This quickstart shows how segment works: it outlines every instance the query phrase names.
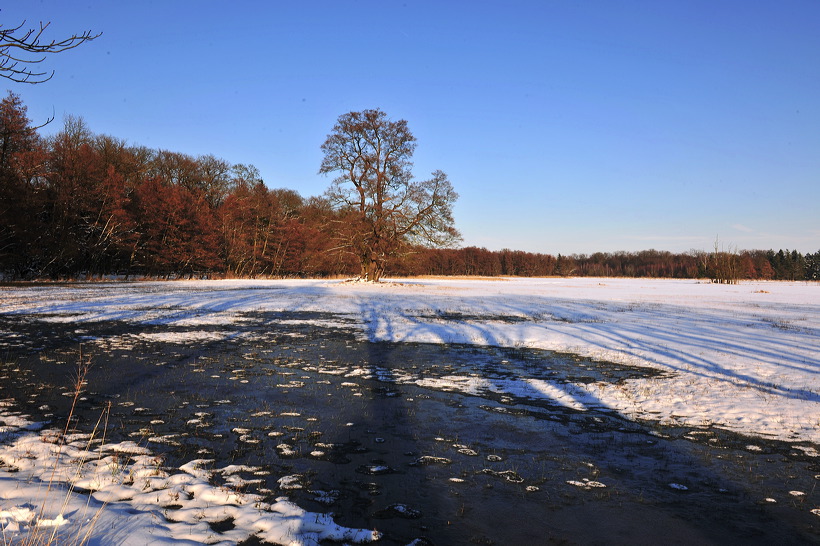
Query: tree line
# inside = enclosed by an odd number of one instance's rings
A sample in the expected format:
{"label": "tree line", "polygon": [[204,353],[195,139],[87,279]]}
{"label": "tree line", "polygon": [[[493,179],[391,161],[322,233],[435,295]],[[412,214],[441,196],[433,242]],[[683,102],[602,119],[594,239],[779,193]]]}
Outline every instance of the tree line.
{"label": "tree line", "polygon": [[[130,144],[113,136],[94,134],[80,118],[68,117],[59,133],[43,138],[19,96],[11,92],[0,103],[0,274],[5,279],[101,277],[307,277],[388,275],[587,276],[719,277],[719,264],[730,265],[729,275],[735,278],[820,280],[820,253],[803,255],[795,251],[747,251],[728,254],[696,252],[677,254],[662,251],[624,252],[561,256],[510,250],[440,247],[458,240],[451,213],[456,195],[443,173],[435,171],[431,179],[416,183],[408,169],[415,140],[403,121],[393,122],[377,109],[342,116],[323,147],[322,171],[341,173],[324,196],[304,198],[291,189],[269,189],[253,165],[233,164],[212,155],[194,156]],[[371,169],[391,145],[390,157],[401,160],[389,168]]]}
{"label": "tree line", "polygon": [[385,270],[427,244],[438,245],[459,239],[452,220],[452,205],[457,197],[445,175],[438,170],[430,180],[416,182],[410,170],[415,140],[403,120],[393,123],[379,109],[342,115],[323,148],[322,172],[342,172],[324,196],[304,198],[291,189],[268,189],[254,165],[232,164],[212,155],[197,156],[136,146],[111,136],[92,133],[81,118],[68,117],[59,133],[45,139],[32,124],[20,96],[10,92],[0,103],[0,273],[4,279],[99,277],[111,275],[156,277],[203,276],[275,277],[356,275],[376,281]]}
{"label": "tree line", "polygon": [[69,117],[58,134],[44,139],[33,125],[19,96],[10,93],[0,104],[0,269],[6,278],[58,278],[118,274],[132,276],[227,275],[250,276],[325,275],[347,272],[350,265],[330,252],[321,231],[331,210],[322,199],[304,199],[292,190],[266,188],[255,166],[229,163],[212,155],[193,157],[186,154],[131,145],[112,136],[92,134],[82,119]]}
{"label": "tree line", "polygon": [[630,252],[623,251],[607,253],[560,255],[556,256],[507,249],[495,251],[474,247],[456,249],[423,249],[412,263],[396,264],[395,271],[401,275],[431,274],[438,275],[519,276],[649,277],[668,278],[703,278],[718,282],[735,282],[742,279],[765,280],[820,280],[820,252],[804,254],[794,250],[754,250],[709,252],[697,250],[681,253],[653,250]]}

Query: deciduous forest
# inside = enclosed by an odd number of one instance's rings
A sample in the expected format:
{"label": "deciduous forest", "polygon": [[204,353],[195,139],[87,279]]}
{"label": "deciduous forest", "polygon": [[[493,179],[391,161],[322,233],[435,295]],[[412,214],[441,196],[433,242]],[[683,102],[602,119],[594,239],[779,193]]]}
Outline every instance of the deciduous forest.
{"label": "deciduous forest", "polygon": [[[340,226],[345,224],[349,212],[333,204],[334,193],[306,198],[291,189],[269,189],[253,165],[231,164],[213,155],[196,156],[133,145],[113,136],[93,134],[81,118],[67,117],[60,132],[45,138],[29,118],[21,97],[11,92],[0,103],[0,274],[4,280],[122,277],[322,277],[358,275],[362,270],[361,260],[338,244]],[[564,256],[509,250],[492,251],[482,248],[431,248],[418,243],[409,234],[399,252],[392,252],[379,267],[389,276],[424,275],[535,276],[641,276],[687,278],[704,277],[723,282],[742,278],[759,279],[820,280],[820,251],[810,255],[787,250],[695,251],[679,254],[655,250]]]}

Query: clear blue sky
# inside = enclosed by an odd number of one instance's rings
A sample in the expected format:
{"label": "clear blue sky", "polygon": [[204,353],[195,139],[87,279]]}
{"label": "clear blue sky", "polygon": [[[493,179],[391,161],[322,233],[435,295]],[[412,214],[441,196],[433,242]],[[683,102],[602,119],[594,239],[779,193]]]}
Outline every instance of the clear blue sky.
{"label": "clear blue sky", "polygon": [[0,20],[5,28],[22,22],[53,21],[48,35],[55,38],[89,29],[105,33],[98,40],[49,59],[44,68],[57,70],[54,79],[42,85],[5,84],[22,97],[34,122],[56,113],[57,120],[44,131],[57,132],[65,115],[82,116],[93,132],[113,135],[134,144],[257,165],[269,187],[290,187],[305,196],[322,194],[331,179],[317,174],[321,160],[320,146],[340,114],[378,106],[394,119],[405,118],[418,140],[414,173],[422,179],[438,168],[447,173],[460,195],[455,219],[467,245],[567,254],[654,248],[675,251],[711,248],[717,236],[725,247],[820,250],[820,4],[817,0],[543,1],[202,1],[28,1],[1,7]]}

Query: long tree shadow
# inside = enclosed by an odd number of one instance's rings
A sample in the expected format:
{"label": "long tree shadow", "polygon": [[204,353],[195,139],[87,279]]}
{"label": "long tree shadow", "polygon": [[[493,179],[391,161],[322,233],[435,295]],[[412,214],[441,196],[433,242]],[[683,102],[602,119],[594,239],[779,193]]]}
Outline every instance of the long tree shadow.
{"label": "long tree shadow", "polygon": [[431,434],[442,434],[445,427],[420,420],[428,418],[427,412],[419,410],[420,396],[424,397],[423,391],[401,383],[408,367],[418,365],[414,348],[392,343],[358,341],[348,344],[346,353],[338,355],[346,361],[336,363],[346,368],[344,387],[354,391],[342,420],[349,420],[347,429],[340,441],[360,447],[347,453],[351,463],[337,467],[334,474],[335,487],[342,487],[342,498],[333,508],[342,520],[350,524],[377,529],[385,533],[383,540],[389,544],[431,543],[428,536],[432,530],[436,536],[436,544],[457,543],[464,538],[448,532],[447,517],[452,518],[458,508],[438,492],[447,477],[446,470],[418,462],[437,454]]}

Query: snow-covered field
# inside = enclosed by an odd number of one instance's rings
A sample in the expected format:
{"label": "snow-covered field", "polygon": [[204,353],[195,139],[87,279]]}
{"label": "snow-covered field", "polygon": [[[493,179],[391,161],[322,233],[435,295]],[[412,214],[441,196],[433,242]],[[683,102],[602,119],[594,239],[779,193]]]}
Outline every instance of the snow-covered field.
{"label": "snow-covered field", "polygon": [[636,380],[619,386],[577,385],[558,394],[552,386],[543,385],[544,397],[570,396],[576,404],[596,403],[631,416],[692,424],[712,423],[734,431],[780,439],[820,442],[820,284],[771,282],[724,285],[675,280],[571,279],[443,280],[435,279],[376,285],[317,281],[211,281],[7,289],[0,293],[0,308],[4,314],[52,314],[51,320],[76,322],[105,320],[146,321],[188,325],[229,324],[247,311],[310,311],[343,314],[360,323],[362,333],[372,340],[406,342],[453,343],[542,348],[626,364],[653,367],[673,373],[662,379]]}
{"label": "snow-covered field", "polygon": [[[484,378],[436,378],[437,386],[469,392],[482,388],[524,397],[541,397],[575,409],[607,408],[627,418],[696,426],[709,425],[748,435],[793,442],[797,448],[815,457],[820,443],[820,283],[748,282],[730,286],[689,281],[636,279],[509,279],[485,280],[421,279],[375,285],[313,280],[273,281],[208,281],[13,287],[0,290],[0,313],[8,315],[38,315],[54,322],[119,321],[187,326],[185,334],[164,334],[163,340],[202,341],[224,334],[205,329],[208,325],[239,323],[247,312],[289,311],[331,313],[360,328],[361,336],[374,341],[449,343],[537,348],[570,353],[598,360],[662,370],[664,375],[616,382],[570,383],[536,379],[506,383]],[[139,488],[113,484],[95,495],[96,501],[132,500],[127,508],[102,509],[95,530],[111,533],[102,543],[122,543],[122,537],[140,530],[135,545],[175,540],[207,541],[208,526],[201,522],[207,510],[221,510],[245,527],[300,544],[327,538],[351,541],[368,541],[379,538],[376,532],[339,528],[327,516],[307,513],[284,499],[270,505],[253,496],[221,499],[194,462],[172,477],[154,467],[147,452],[127,471],[141,480]],[[59,505],[38,515],[52,463],[55,444],[41,441],[48,434],[9,409],[0,408],[0,460],[19,471],[13,474],[0,470],[0,521],[5,539],[35,521],[80,534],[93,514],[83,515],[84,496],[59,495]],[[147,506],[162,507],[163,503],[181,505],[188,519],[177,523],[156,522]],[[111,475],[112,453],[130,446],[106,446],[96,471],[86,468],[90,480]],[[59,468],[67,472],[73,458],[88,457],[78,440],[64,447]],[[121,514],[138,508],[125,525]]]}

